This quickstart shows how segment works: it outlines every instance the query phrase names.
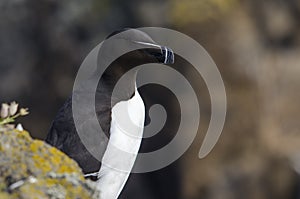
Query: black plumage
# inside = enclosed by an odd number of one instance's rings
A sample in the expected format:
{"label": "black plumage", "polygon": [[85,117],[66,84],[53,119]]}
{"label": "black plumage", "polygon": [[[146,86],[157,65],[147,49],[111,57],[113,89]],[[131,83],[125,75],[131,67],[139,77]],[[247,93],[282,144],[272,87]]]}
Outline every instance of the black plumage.
{"label": "black plumage", "polygon": [[[139,65],[149,63],[173,63],[173,52],[165,47],[157,47],[150,47],[148,46],[143,49],[132,51],[120,57],[109,66],[103,74],[99,82],[95,96],[95,107],[98,120],[101,127],[105,134],[109,137],[109,133],[111,120],[111,112],[112,106],[120,101],[129,99],[134,95],[137,70],[133,70],[128,78],[124,83],[124,88],[117,95],[112,97],[113,88],[120,77],[129,70]],[[72,95],[66,101],[62,107],[58,112],[54,120],[45,141],[59,149],[78,162],[84,173],[98,172],[101,164],[97,159],[93,157],[82,143],[77,133],[74,123],[72,112]],[[147,42],[154,45],[156,43],[146,34],[140,31],[129,29],[125,29],[124,31],[129,32],[126,39],[130,38],[134,43],[140,40],[143,42]],[[93,151],[93,148],[97,149],[97,145],[108,145],[103,140],[98,143],[95,143],[95,146],[89,146]],[[117,32],[110,34],[108,38],[115,36],[122,31],[117,31]],[[169,50],[168,57],[165,57],[166,53],[162,50]],[[99,151],[101,158],[105,151]],[[84,119],[88,120],[88,113],[84,113],[87,117]],[[73,93],[73,98],[76,97],[76,93]],[[82,111],[84,112],[84,106]]]}

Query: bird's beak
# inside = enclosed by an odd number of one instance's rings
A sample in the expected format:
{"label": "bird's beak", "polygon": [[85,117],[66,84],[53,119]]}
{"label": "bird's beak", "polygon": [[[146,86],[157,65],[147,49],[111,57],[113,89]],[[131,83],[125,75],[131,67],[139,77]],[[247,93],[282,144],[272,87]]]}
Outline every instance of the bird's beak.
{"label": "bird's beak", "polygon": [[174,54],[172,50],[172,49],[169,48],[165,46],[161,46],[162,55],[162,59],[160,60],[164,60],[163,63],[166,64],[173,64],[174,62]]}
{"label": "bird's beak", "polygon": [[[147,46],[147,47],[144,52],[155,58],[157,61],[157,62],[165,64],[173,64],[174,62],[174,52],[169,48],[165,46],[161,46],[156,44],[144,42],[134,42],[140,44]],[[149,48],[150,47],[152,48]]]}

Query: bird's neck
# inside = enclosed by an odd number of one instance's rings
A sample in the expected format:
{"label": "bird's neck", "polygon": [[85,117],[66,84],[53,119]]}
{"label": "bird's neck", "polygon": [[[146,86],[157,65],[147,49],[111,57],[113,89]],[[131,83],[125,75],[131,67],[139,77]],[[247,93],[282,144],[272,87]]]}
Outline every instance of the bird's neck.
{"label": "bird's neck", "polygon": [[[100,81],[100,85],[98,87],[98,91],[103,92],[104,89],[106,93],[114,94],[111,98],[113,105],[121,101],[126,101],[130,99],[135,93],[136,82],[137,70],[132,70],[126,71],[121,67],[114,66],[113,69],[115,70],[110,70],[104,73]],[[118,90],[114,91],[115,88],[117,83],[120,86]]]}

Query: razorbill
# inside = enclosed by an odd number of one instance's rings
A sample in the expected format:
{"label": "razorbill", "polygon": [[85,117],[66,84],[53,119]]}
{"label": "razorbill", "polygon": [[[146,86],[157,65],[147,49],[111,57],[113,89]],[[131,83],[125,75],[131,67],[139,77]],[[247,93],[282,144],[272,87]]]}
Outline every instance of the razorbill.
{"label": "razorbill", "polygon": [[[137,71],[136,66],[149,63],[173,64],[174,60],[174,53],[170,48],[159,45],[151,39],[151,37],[142,31],[134,29],[125,29],[111,34],[105,39],[113,37],[116,39],[126,39],[133,43],[140,45],[140,49],[127,53],[116,60],[107,68],[100,79],[95,96],[95,108],[99,124],[104,132],[109,138],[107,143],[100,142],[97,144],[105,144],[105,151],[99,153],[103,154],[102,158],[115,163],[128,165],[128,170],[130,171],[133,166],[135,160],[141,143],[143,128],[139,129],[138,132],[133,132],[137,137],[133,138],[123,133],[120,129],[115,118],[124,111],[121,107],[125,105],[129,109],[129,114],[137,125],[144,126],[145,113],[145,109],[143,101],[136,87],[136,79]],[[79,165],[87,176],[95,176],[96,174],[99,189],[101,194],[101,198],[110,199],[118,198],[129,176],[129,172],[122,172],[116,170],[101,164],[99,161],[90,154],[81,141],[75,127],[72,112],[72,96],[70,96],[59,111],[54,120],[46,138],[46,142],[62,151],[75,160]],[[113,151],[113,146],[119,146],[123,149],[135,155],[128,156],[126,160],[118,161]],[[112,99],[112,94],[114,87],[119,79],[130,70],[130,73],[122,84],[122,91]],[[119,46],[112,46],[112,50]]]}

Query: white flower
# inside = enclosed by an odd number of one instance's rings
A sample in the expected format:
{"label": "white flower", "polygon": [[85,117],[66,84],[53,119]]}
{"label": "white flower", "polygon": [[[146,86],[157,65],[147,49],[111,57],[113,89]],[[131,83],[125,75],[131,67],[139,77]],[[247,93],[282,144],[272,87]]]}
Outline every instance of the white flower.
{"label": "white flower", "polygon": [[21,116],[25,116],[25,115],[29,114],[28,108],[21,108],[19,112]]}
{"label": "white flower", "polygon": [[16,127],[17,130],[22,131],[24,130],[21,124],[18,124]]}
{"label": "white flower", "polygon": [[15,115],[18,109],[18,105],[14,100],[12,103],[11,101],[9,108],[9,112],[10,116],[11,116]]}
{"label": "white flower", "polygon": [[5,103],[2,103],[1,111],[0,114],[1,118],[5,118],[9,116],[9,105]]}

